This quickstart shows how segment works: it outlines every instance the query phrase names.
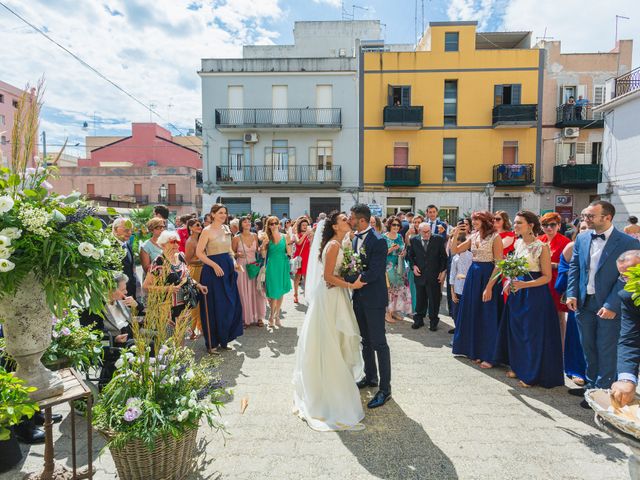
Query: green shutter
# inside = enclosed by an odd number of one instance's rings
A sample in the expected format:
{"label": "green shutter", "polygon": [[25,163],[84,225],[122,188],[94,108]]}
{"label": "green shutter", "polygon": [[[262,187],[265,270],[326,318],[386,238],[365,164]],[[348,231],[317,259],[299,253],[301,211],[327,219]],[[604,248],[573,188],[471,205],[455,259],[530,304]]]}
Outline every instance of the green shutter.
{"label": "green shutter", "polygon": [[512,87],[512,99],[511,104],[513,105],[517,105],[521,104],[521,88],[522,88],[521,84],[513,84]]}
{"label": "green shutter", "polygon": [[501,85],[494,85],[494,106],[501,105],[503,102],[503,86]]}

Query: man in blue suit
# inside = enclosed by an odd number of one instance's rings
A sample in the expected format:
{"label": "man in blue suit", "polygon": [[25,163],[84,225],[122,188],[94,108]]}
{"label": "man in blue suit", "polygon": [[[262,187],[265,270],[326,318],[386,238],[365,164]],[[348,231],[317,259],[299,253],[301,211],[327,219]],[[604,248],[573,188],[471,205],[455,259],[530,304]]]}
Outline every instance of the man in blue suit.
{"label": "man in blue suit", "polygon": [[[639,248],[640,244],[637,240],[615,229],[612,223],[616,208],[607,201],[598,200],[591,203],[584,211],[583,219],[591,229],[577,236],[575,243],[569,272],[567,294],[567,307],[575,313],[586,362],[586,388],[609,388],[615,379],[617,343],[620,330],[620,307],[621,301],[618,293],[623,287],[615,260],[625,251]],[[583,397],[584,389],[573,389],[568,393]],[[590,408],[584,399],[580,405],[584,408]]]}
{"label": "man in blue suit", "polygon": [[432,235],[437,235],[441,237],[446,240],[447,238],[447,232],[448,228],[446,223],[438,218],[438,213],[439,211],[436,205],[430,204],[432,205],[428,205],[427,209],[425,222],[428,223],[431,228]]}
{"label": "man in blue suit", "polygon": [[[622,289],[619,293],[621,300],[621,329],[618,344],[617,366],[618,378],[616,382],[611,385],[611,393],[621,406],[627,405],[634,400],[638,381],[638,372],[640,365],[640,306],[635,305],[632,297],[632,293]],[[624,280],[628,268],[640,264],[640,250],[632,250],[624,253],[618,258],[618,268]]]}
{"label": "man in blue suit", "polygon": [[391,373],[390,351],[385,337],[385,311],[388,304],[388,294],[386,282],[386,269],[387,247],[386,240],[369,225],[371,214],[369,207],[363,204],[356,204],[351,209],[350,223],[357,231],[353,240],[353,249],[362,256],[362,267],[361,280],[365,285],[353,293],[353,306],[362,339],[365,378],[357,383],[359,389],[379,386],[379,390],[368,404],[368,408],[376,408],[385,404],[391,397],[391,387],[390,383]]}

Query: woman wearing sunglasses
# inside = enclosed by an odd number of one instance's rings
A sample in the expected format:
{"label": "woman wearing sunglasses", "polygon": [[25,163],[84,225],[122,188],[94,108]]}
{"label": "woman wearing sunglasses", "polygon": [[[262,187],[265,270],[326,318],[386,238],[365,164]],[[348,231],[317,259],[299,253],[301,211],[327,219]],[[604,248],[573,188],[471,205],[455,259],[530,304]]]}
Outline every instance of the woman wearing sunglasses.
{"label": "woman wearing sunglasses", "polygon": [[387,243],[387,265],[386,269],[389,286],[388,291],[389,301],[386,316],[386,322],[392,323],[403,318],[404,313],[408,313],[412,310],[410,294],[407,281],[406,270],[404,262],[406,252],[405,245],[402,237],[399,233],[402,227],[400,218],[392,215],[387,221],[387,232],[383,235]]}
{"label": "woman wearing sunglasses", "polygon": [[279,231],[280,223],[278,217],[272,216],[266,220],[266,230],[267,240],[262,243],[262,254],[266,257],[265,288],[266,294],[270,307],[269,327],[276,328],[281,327],[280,318],[280,311],[284,295],[291,290],[290,266],[288,257],[290,244],[287,236]]}
{"label": "woman wearing sunglasses", "polygon": [[[201,221],[197,218],[190,218],[186,224],[188,235],[185,244],[185,257],[189,270],[190,275],[196,282],[200,282],[203,263],[196,255],[196,248],[201,233],[204,227]],[[192,332],[191,339],[195,339],[201,336],[202,329],[200,315],[200,304],[191,311],[192,321],[191,330]]]}

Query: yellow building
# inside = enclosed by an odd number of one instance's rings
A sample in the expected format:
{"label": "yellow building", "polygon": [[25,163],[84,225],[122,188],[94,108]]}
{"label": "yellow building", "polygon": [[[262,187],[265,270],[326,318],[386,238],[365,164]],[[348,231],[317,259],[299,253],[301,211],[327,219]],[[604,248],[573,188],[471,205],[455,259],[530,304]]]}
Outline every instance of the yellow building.
{"label": "yellow building", "polygon": [[542,104],[543,59],[541,50],[530,48],[530,32],[476,32],[477,22],[433,22],[415,51],[387,51],[379,45],[363,42],[361,127],[363,138],[360,155],[362,191],[360,201],[381,205],[384,214],[425,208],[432,203],[446,209],[449,220],[473,210],[484,208],[505,209],[512,214],[520,208],[537,210],[539,203],[536,186],[536,173],[540,167],[540,114],[538,106]]}

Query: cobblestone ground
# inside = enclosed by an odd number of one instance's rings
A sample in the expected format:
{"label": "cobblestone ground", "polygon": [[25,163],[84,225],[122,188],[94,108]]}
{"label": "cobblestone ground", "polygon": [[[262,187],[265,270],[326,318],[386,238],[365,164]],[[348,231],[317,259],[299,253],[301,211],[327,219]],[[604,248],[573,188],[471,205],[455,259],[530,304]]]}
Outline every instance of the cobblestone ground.
{"label": "cobblestone ground", "polygon": [[[388,339],[392,351],[393,400],[383,407],[366,413],[365,432],[316,433],[291,414],[292,375],[298,331],[303,321],[305,307],[294,305],[288,297],[284,303],[285,327],[271,333],[255,327],[248,329],[232,351],[224,353],[223,376],[233,390],[233,396],[223,412],[230,435],[225,439],[203,427],[200,431],[200,461],[194,479],[392,479],[628,479],[627,460],[630,449],[596,429],[593,422],[593,414],[580,408],[575,398],[567,395],[566,389],[519,388],[501,369],[481,370],[466,360],[453,358],[449,346],[448,325],[441,323],[439,331],[411,330],[409,320],[388,327]],[[55,453],[59,460],[70,464],[70,421],[68,417],[56,429]],[[42,462],[43,446],[23,450],[30,455],[18,468],[0,478],[20,479],[25,472],[36,471]],[[107,451],[96,461],[97,479],[116,478],[114,465]],[[81,460],[87,454],[81,421],[78,426]],[[362,396],[364,404],[374,392],[366,390]],[[241,414],[242,398],[248,399],[248,408]],[[104,443],[96,434],[96,453]],[[205,348],[198,343],[197,350],[203,353]],[[444,322],[451,324],[451,318],[443,317]]]}

